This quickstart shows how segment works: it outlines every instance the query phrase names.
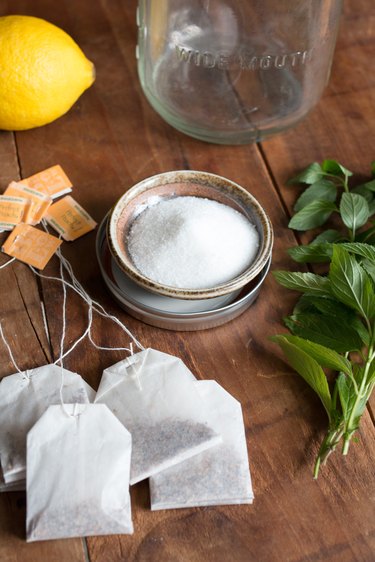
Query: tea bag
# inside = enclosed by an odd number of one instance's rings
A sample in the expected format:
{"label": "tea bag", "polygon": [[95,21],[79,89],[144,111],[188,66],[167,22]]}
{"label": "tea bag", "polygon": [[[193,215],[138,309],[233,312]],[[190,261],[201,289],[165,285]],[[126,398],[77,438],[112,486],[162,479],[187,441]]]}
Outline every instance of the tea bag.
{"label": "tea bag", "polygon": [[195,384],[202,398],[213,413],[216,430],[222,434],[223,440],[221,444],[175,466],[157,474],[150,478],[151,510],[200,506],[252,503],[253,497],[242,412],[240,403],[236,400],[215,381],[197,381]]}
{"label": "tea bag", "polygon": [[181,360],[173,356],[151,349],[146,349],[104,370],[95,402],[106,404],[132,434],[132,455],[130,483],[134,484],[219,443],[222,438],[212,425],[208,409],[198,393],[194,377]]}
{"label": "tea bag", "polygon": [[26,475],[26,437],[29,430],[50,405],[60,403],[60,393],[61,381],[63,375],[63,384],[61,391],[65,400],[71,402],[86,403],[93,399],[95,394],[92,388],[77,374],[52,364],[4,377],[0,383],[0,462],[5,485],[24,480]]}
{"label": "tea bag", "polygon": [[84,536],[118,534],[131,534],[133,530],[129,490],[129,479],[131,448],[131,435],[104,404],[65,404],[57,406],[50,406],[28,434],[27,441],[27,541],[45,540]]}

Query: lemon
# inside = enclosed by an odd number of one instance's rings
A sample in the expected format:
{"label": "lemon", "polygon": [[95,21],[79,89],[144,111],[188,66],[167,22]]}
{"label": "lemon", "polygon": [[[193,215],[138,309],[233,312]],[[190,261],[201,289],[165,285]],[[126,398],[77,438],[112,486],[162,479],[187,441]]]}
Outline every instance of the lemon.
{"label": "lemon", "polygon": [[27,16],[11,15],[0,17],[0,129],[11,130],[25,130],[49,123],[66,113],[80,96],[93,82],[95,78],[94,66],[85,56],[73,39],[61,29],[43,19]]}

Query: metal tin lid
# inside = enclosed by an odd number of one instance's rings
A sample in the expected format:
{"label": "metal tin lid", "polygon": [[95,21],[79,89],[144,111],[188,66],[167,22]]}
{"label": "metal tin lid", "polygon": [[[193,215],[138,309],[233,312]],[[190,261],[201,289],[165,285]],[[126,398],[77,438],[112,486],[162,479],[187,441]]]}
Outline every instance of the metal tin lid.
{"label": "metal tin lid", "polygon": [[[266,265],[255,279],[245,286],[239,295],[234,295],[234,300],[229,303],[221,303],[215,308],[191,311],[181,311],[181,300],[163,296],[163,299],[176,302],[166,308],[163,300],[163,309],[160,308],[160,301],[157,296],[149,292],[146,299],[144,294],[139,292],[139,287],[133,287],[134,282],[130,279],[120,270],[116,269],[116,265],[109,250],[106,233],[107,216],[105,217],[98,229],[96,241],[96,254],[103,279],[108,289],[119,305],[134,317],[150,325],[165,329],[180,331],[192,331],[212,328],[226,323],[239,316],[254,302],[258,295],[262,284],[270,268],[271,259],[270,257]],[[212,301],[208,304],[211,308],[213,299],[205,299],[202,303],[203,307],[208,306],[206,301]],[[172,308],[176,303],[176,310]]]}

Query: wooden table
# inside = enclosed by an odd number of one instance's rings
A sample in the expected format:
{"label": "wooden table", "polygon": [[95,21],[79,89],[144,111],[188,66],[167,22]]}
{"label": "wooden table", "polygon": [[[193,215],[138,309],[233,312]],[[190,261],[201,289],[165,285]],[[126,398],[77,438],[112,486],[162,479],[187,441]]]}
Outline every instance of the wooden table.
{"label": "wooden table", "polygon": [[[128,325],[144,344],[181,357],[199,378],[214,378],[242,402],[255,495],[254,505],[150,512],[147,482],[132,487],[135,535],[115,536],[25,544],[25,493],[8,493],[0,496],[0,561],[5,562],[203,562],[264,562],[371,561],[375,559],[374,488],[374,428],[370,410],[365,413],[357,440],[346,459],[334,454],[316,482],[312,478],[312,463],[327,422],[320,403],[306,384],[283,362],[268,336],[284,330],[280,319],[290,311],[296,296],[278,286],[270,275],[256,304],[231,324],[211,330],[192,333],[165,331],[142,324],[121,311],[109,297],[99,274],[94,247],[94,232],[73,243],[64,243],[64,251],[88,292]],[[25,177],[59,162],[73,181],[75,198],[99,221],[119,196],[135,182],[162,171],[187,168],[205,170],[229,177],[253,193],[270,214],[276,232],[273,269],[294,267],[285,250],[299,241],[286,226],[297,191],[285,187],[285,180],[310,162],[328,157],[339,159],[357,174],[367,175],[374,155],[375,111],[375,8],[372,0],[346,0],[330,84],[317,108],[296,128],[263,144],[238,147],[208,145],[186,137],[171,128],[151,109],[142,94],[137,76],[134,52],[136,42],[135,1],[110,0],[48,1],[0,0],[0,14],[19,13],[43,17],[70,32],[97,67],[97,81],[65,117],[48,126],[19,134],[0,132],[0,188],[4,189],[11,180]],[[57,357],[61,324],[61,287],[56,282],[39,282],[25,265],[17,263],[1,271],[0,316],[19,365],[24,369],[42,365]],[[66,361],[67,368],[81,373],[96,389],[103,369],[124,357],[121,353],[98,352],[85,342]],[[86,308],[76,296],[69,294],[68,313],[68,340],[72,343],[84,327]],[[108,322],[95,318],[95,339],[103,345],[123,345],[127,343],[119,330]],[[1,376],[15,371],[2,347],[0,362]],[[45,306],[49,340],[46,336],[40,304]],[[56,261],[45,270],[52,274],[56,269]]]}

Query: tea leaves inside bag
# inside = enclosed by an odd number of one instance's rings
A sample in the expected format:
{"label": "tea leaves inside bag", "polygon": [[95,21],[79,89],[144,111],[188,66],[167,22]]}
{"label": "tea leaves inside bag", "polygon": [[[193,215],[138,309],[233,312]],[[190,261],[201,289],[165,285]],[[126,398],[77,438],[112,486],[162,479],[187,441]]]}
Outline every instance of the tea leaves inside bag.
{"label": "tea leaves inside bag", "polygon": [[134,484],[166,468],[193,456],[220,442],[221,437],[212,426],[210,414],[195,387],[195,378],[182,361],[175,357],[152,349],[147,349],[120,362],[105,370],[97,394],[96,401],[105,403],[132,434],[133,446],[130,483]]}
{"label": "tea leaves inside bag", "polygon": [[95,393],[80,376],[58,366],[51,364],[8,376],[3,378],[0,384],[0,462],[5,484],[24,480],[26,473],[26,437],[29,430],[50,405],[60,403],[60,387],[63,374],[64,380],[62,391],[65,401],[84,403],[89,402],[89,394],[92,398]]}
{"label": "tea leaves inside bag", "polygon": [[63,406],[51,406],[29,432],[27,440],[27,540],[31,541],[84,536],[116,534],[128,534],[133,532],[129,491],[129,480],[131,449],[131,435],[104,404],[67,404]]}
{"label": "tea leaves inside bag", "polygon": [[223,442],[215,447],[151,477],[150,482],[151,506],[152,510],[200,506],[252,503],[253,497],[241,405],[215,381],[197,381],[195,385],[206,404],[211,410],[216,430],[222,434]]}

